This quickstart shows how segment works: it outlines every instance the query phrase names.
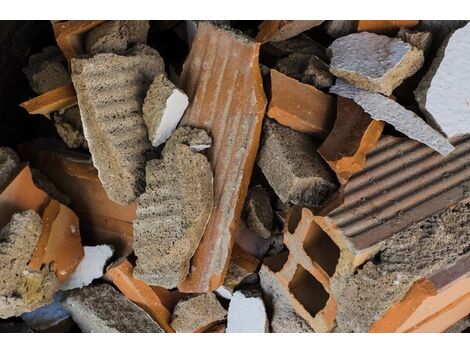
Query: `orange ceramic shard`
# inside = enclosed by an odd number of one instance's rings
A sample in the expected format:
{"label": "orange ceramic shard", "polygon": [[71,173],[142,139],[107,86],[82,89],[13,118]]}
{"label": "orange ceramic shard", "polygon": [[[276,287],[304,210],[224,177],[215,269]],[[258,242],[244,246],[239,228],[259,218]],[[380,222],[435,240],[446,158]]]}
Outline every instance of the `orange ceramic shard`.
{"label": "orange ceramic shard", "polygon": [[214,206],[200,244],[192,260],[192,268],[188,277],[179,287],[182,292],[205,292],[216,289],[222,284],[236,233],[259,143],[263,118],[266,105],[258,59],[260,44],[240,34],[205,23],[201,23],[182,71],[182,87],[188,96],[190,103],[181,121],[181,125],[205,129],[212,138],[213,144],[207,153],[214,175]]}
{"label": "orange ceramic shard", "polygon": [[29,114],[41,114],[50,119],[50,115],[52,112],[64,110],[73,106],[77,105],[77,99],[75,91],[72,83],[68,85],[59,87],[54,89],[34,98],[20,104],[20,106],[27,110]]}
{"label": "orange ceramic shard", "polygon": [[321,91],[310,85],[302,83],[279,72],[271,69],[270,71],[271,79],[271,99],[267,111],[267,115],[282,124],[292,129],[321,138],[325,138],[330,131],[335,120],[335,114],[336,110],[334,97]]}
{"label": "orange ceramic shard", "polygon": [[409,28],[413,27],[417,25],[419,21],[417,20],[359,20],[358,23],[357,31],[360,32],[364,31],[377,33],[378,34],[386,34],[393,35],[397,33],[400,28]]}
{"label": "orange ceramic shard", "polygon": [[143,309],[167,332],[174,332],[174,329],[170,327],[171,316],[170,312],[163,303],[158,294],[159,290],[153,290],[151,287],[141,280],[137,279],[133,276],[133,266],[126,260],[125,260],[116,266],[108,268],[105,276],[108,280],[112,281],[125,296]]}
{"label": "orange ceramic shard", "polygon": [[259,26],[259,31],[255,39],[260,42],[273,41],[280,41],[288,39],[319,25],[325,21],[322,20],[264,20]]}
{"label": "orange ceramic shard", "polygon": [[345,184],[353,174],[358,172],[363,169],[366,161],[366,154],[375,146],[381,135],[385,124],[383,121],[374,120],[358,105],[353,101],[349,99],[341,97],[337,97],[337,115],[333,129],[324,142],[318,149],[319,153],[336,174],[338,179],[341,184]]}
{"label": "orange ceramic shard", "polygon": [[78,217],[68,208],[57,201],[52,199],[43,212],[42,217],[43,225],[41,234],[28,266],[39,271],[43,264],[52,264],[52,268],[60,282],[64,282],[74,271],[84,257],[84,251],[81,242]]}
{"label": "orange ceramic shard", "polygon": [[68,21],[61,21],[53,24],[53,29],[57,44],[62,51],[67,60],[85,53],[83,42],[83,38],[86,33],[87,32],[104,22],[104,20],[72,20]]}

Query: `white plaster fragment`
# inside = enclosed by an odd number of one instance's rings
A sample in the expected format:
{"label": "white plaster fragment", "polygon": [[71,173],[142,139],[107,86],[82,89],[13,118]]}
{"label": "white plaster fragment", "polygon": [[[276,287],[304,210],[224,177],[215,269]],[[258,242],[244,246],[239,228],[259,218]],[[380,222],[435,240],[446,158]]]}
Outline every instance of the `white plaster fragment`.
{"label": "white plaster fragment", "polygon": [[214,292],[220,296],[226,299],[230,299],[229,300],[232,298],[232,294],[231,290],[226,287],[227,286],[222,285]]}
{"label": "white plaster fragment", "polygon": [[470,132],[470,71],[469,67],[470,59],[470,23],[463,27],[463,28],[456,30],[449,40],[445,49],[444,56],[431,82],[431,84],[427,92],[425,108],[432,116],[433,122],[450,138],[456,135]]}
{"label": "white plaster fragment", "polygon": [[396,130],[405,134],[410,138],[418,141],[428,146],[445,156],[454,150],[453,145],[440,133],[434,129],[412,111],[408,110],[393,100],[380,94],[366,91],[353,86],[341,79],[337,79],[335,86],[330,88],[330,92],[346,98],[352,99],[376,120],[381,120],[395,127]]}
{"label": "white plaster fragment", "polygon": [[269,332],[269,326],[265,306],[261,296],[252,295],[245,293],[242,291],[236,291],[233,295],[229,305],[227,321],[227,326],[226,333],[264,333]]}
{"label": "white plaster fragment", "polygon": [[110,259],[113,254],[113,251],[111,247],[107,245],[100,245],[96,246],[84,246],[84,257],[74,272],[61,286],[61,290],[69,290],[77,288],[81,288],[90,284],[95,279],[102,277],[106,262]]}

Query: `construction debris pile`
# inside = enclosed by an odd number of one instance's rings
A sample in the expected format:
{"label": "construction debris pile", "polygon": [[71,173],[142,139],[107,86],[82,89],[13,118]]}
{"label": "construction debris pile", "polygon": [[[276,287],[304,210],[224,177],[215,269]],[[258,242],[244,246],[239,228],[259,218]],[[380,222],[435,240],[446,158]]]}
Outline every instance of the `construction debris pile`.
{"label": "construction debris pile", "polygon": [[170,21],[51,21],[55,44],[28,54],[22,71],[31,88],[20,105],[29,120],[42,120],[54,133],[37,133],[34,139],[0,147],[0,331],[45,332],[291,332],[462,332],[470,326],[470,26],[466,21]]}

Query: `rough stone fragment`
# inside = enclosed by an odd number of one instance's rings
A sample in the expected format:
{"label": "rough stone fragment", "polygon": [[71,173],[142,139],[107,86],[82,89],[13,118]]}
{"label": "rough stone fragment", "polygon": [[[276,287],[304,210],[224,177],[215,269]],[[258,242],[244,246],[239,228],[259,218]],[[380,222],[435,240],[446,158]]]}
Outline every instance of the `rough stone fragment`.
{"label": "rough stone fragment", "polygon": [[336,174],[338,179],[341,184],[345,184],[353,174],[362,170],[366,161],[366,155],[375,145],[381,136],[385,123],[382,121],[377,121],[373,119],[358,105],[354,101],[342,97],[338,97],[337,102],[337,115],[333,129],[323,143],[318,149],[318,152]]}
{"label": "rough stone fragment", "polygon": [[84,257],[74,272],[61,286],[61,290],[70,290],[90,285],[94,279],[97,279],[103,276],[103,271],[107,262],[113,254],[113,251],[111,247],[107,245],[101,245],[97,246],[83,246],[84,253]]}
{"label": "rough stone fragment", "polygon": [[71,63],[72,69],[72,78],[77,94],[85,137],[92,155],[93,163],[98,170],[98,175],[110,198],[119,204],[127,204],[133,201],[140,195],[144,187],[145,161],[145,153],[151,148],[142,114],[142,106],[145,94],[154,77],[164,71],[164,63],[157,51],[143,44],[138,44],[123,55],[110,53],[98,54],[90,58],[73,59]]}
{"label": "rough stone fragment", "polygon": [[53,46],[49,46],[44,48],[42,52],[32,55],[29,60],[28,65],[24,70],[24,72],[28,80],[33,91],[40,95],[54,89],[71,83],[70,75],[67,70],[65,65],[65,61],[58,48]]}
{"label": "rough stone fragment", "polygon": [[0,235],[0,318],[4,319],[9,317],[21,315],[22,313],[29,312],[41,306],[52,302],[54,293],[59,289],[59,282],[52,271],[46,266],[40,270],[35,270],[28,267],[28,263],[41,233],[41,218],[34,211],[28,210],[13,215],[10,222],[1,230]]}
{"label": "rough stone fragment", "polygon": [[202,240],[191,262],[192,268],[189,276],[178,288],[183,292],[204,292],[217,289],[223,282],[230,256],[257,152],[266,103],[258,61],[259,44],[238,32],[214,27],[207,23],[201,23],[188,56],[183,67],[181,78],[183,91],[188,95],[190,103],[181,121],[181,125],[205,129],[212,136],[213,144],[207,153],[214,175],[214,206]]}
{"label": "rough stone fragment", "polygon": [[255,233],[256,233],[265,238],[269,238],[271,235],[271,230],[274,216],[268,192],[263,187],[258,185],[249,190],[245,204],[245,209],[246,223],[248,228]]}
{"label": "rough stone fragment", "polygon": [[54,115],[55,126],[59,135],[69,148],[75,148],[81,148],[79,147],[87,148],[87,142],[84,136],[79,107],[77,105],[67,109],[62,113],[57,111]]}
{"label": "rough stone fragment", "polygon": [[113,288],[107,284],[100,284],[70,291],[66,295],[64,303],[65,308],[72,314],[74,320],[84,333],[158,333],[165,332],[152,319],[147,313]]}
{"label": "rough stone fragment", "polygon": [[450,142],[440,133],[431,127],[412,111],[406,109],[391,99],[380,94],[371,92],[357,88],[338,78],[335,85],[330,90],[330,92],[353,100],[365,110],[373,119],[383,121],[392,125],[395,129],[416,140],[436,150],[444,156],[452,152],[454,148]]}
{"label": "rough stone fragment", "polygon": [[274,70],[270,70],[271,84],[271,97],[266,114],[281,124],[298,131],[318,137],[323,138],[327,136],[333,125],[335,117],[335,98],[309,85],[301,83]]}
{"label": "rough stone fragment", "polygon": [[171,325],[177,333],[201,332],[209,328],[213,325],[225,319],[227,312],[222,306],[212,292],[197,295],[197,296],[181,300],[176,306],[172,318]]}
{"label": "rough stone fragment", "polygon": [[262,265],[261,269],[259,273],[260,281],[263,291],[267,309],[270,320],[271,332],[276,333],[312,333],[314,332],[304,319],[296,313],[290,301],[288,292],[279,282],[272,271],[265,265]]}
{"label": "rough stone fragment", "polygon": [[3,190],[7,185],[10,180],[13,176],[15,171],[19,166],[20,161],[18,155],[11,149],[7,147],[0,147],[0,190]]}
{"label": "rough stone fragment", "polygon": [[420,22],[417,20],[359,20],[357,26],[357,32],[373,32],[378,34],[382,34],[393,35],[401,28],[409,28],[414,27]]}
{"label": "rough stone fragment", "polygon": [[261,23],[259,27],[259,31],[256,37],[256,40],[261,42],[270,41],[279,41],[287,39],[295,36],[314,27],[318,26],[324,22],[323,20],[266,20]]}
{"label": "rough stone fragment", "polygon": [[233,294],[228,310],[226,333],[264,333],[269,332],[269,323],[267,316],[266,309],[260,292],[256,290],[240,290]]}
{"label": "rough stone fragment", "polygon": [[107,21],[92,29],[85,35],[85,49],[88,54],[92,54],[108,52],[119,53],[124,51],[138,43],[146,44],[149,25],[149,21],[145,20],[113,20],[111,21]]}
{"label": "rough stone fragment", "polygon": [[398,39],[372,33],[364,32],[362,33],[355,33],[335,40],[329,47],[332,56],[330,66],[330,71],[336,76],[344,79],[350,83],[360,88],[373,92],[381,93],[389,97],[395,88],[401,84],[405,79],[411,76],[419,70],[424,62],[424,56],[422,51]]}
{"label": "rough stone fragment", "polygon": [[336,189],[334,180],[320,156],[316,152],[316,146],[314,141],[308,136],[278,124],[270,120],[266,120],[264,124],[262,147],[258,155],[257,162],[271,186],[282,201],[313,206],[321,205]]}
{"label": "rough stone fragment", "polygon": [[470,23],[462,28],[455,31],[442,45],[439,49],[429,69],[423,78],[415,92],[416,99],[421,109],[426,115],[430,123],[450,138],[456,135],[470,132],[470,100],[467,93],[470,89],[470,73],[468,69],[468,63],[470,59]]}
{"label": "rough stone fragment", "polygon": [[425,32],[415,31],[404,28],[400,28],[397,34],[397,38],[401,39],[402,41],[406,42],[419,49],[422,50],[425,55],[426,56],[431,48],[433,40],[432,32]]}
{"label": "rough stone fragment", "polygon": [[190,260],[194,254],[201,239],[211,211],[213,198],[213,178],[209,162],[204,155],[196,152],[211,145],[211,139],[204,130],[183,127],[176,130],[165,146],[163,153],[163,159],[157,159],[147,162],[146,172],[147,184],[145,193],[139,199],[136,219],[134,223],[134,250],[137,257],[137,264],[134,272],[135,276],[150,284],[167,288],[173,288],[183,281],[189,272]]}
{"label": "rough stone fragment", "polygon": [[352,33],[356,30],[357,26],[357,21],[351,20],[328,20],[330,21],[325,21],[324,26],[326,33],[330,36],[334,38],[345,36]]}
{"label": "rough stone fragment", "polygon": [[145,97],[143,108],[143,117],[148,130],[150,142],[156,147],[165,142],[169,137],[178,124],[184,112],[188,105],[188,97],[171,82],[164,74],[159,74],[153,81]]}

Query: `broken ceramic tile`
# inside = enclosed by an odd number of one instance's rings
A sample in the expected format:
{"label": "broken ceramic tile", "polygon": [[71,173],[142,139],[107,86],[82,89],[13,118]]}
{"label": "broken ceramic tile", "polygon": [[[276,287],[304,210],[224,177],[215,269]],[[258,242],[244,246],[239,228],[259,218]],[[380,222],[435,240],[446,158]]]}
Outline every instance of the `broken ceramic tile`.
{"label": "broken ceramic tile", "polygon": [[200,242],[211,211],[213,200],[213,178],[211,168],[206,156],[197,152],[200,148],[211,144],[211,139],[204,130],[181,127],[173,133],[162,152],[163,158],[147,162],[146,172],[147,184],[145,193],[139,198],[136,219],[134,223],[134,250],[137,257],[136,267],[134,272],[135,276],[150,284],[170,289],[180,284],[188,274],[190,269],[190,260],[194,254]]}
{"label": "broken ceramic tile", "polygon": [[403,80],[411,76],[419,70],[424,62],[424,56],[422,51],[398,39],[372,33],[365,32],[361,33],[355,33],[335,40],[329,47],[332,56],[330,66],[330,71],[335,75],[362,89],[390,96],[395,88],[401,84]]}
{"label": "broken ceramic tile", "polygon": [[370,114],[371,118],[383,121],[392,125],[395,129],[411,138],[416,140],[434,149],[445,156],[454,150],[452,144],[440,133],[431,127],[412,111],[406,109],[391,99],[380,94],[371,92],[357,88],[338,78],[335,85],[330,90],[330,92],[353,100],[364,109],[364,111]]}
{"label": "broken ceramic tile", "polygon": [[146,95],[143,106],[143,118],[148,130],[149,139],[154,147],[157,147],[165,142],[170,136],[173,131],[177,126],[184,112],[188,105],[188,97],[169,80],[164,74],[159,74],[153,81]]}
{"label": "broken ceramic tile", "polygon": [[87,286],[95,279],[101,278],[103,275],[105,266],[107,262],[113,254],[113,251],[111,247],[107,245],[101,245],[97,246],[83,246],[84,253],[84,257],[74,272],[61,286],[61,290],[70,290]]}
{"label": "broken ceramic tile", "polygon": [[266,309],[260,292],[256,290],[242,290],[234,292],[228,309],[226,333],[264,333],[269,332],[269,323],[267,316]]}

